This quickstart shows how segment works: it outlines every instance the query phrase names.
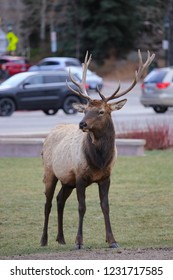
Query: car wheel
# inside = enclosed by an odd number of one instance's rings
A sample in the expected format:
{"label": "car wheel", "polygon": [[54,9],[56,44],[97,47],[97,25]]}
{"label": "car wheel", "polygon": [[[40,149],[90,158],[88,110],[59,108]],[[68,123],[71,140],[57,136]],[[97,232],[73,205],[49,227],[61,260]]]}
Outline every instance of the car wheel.
{"label": "car wheel", "polygon": [[58,111],[58,109],[49,109],[47,110],[43,110],[43,112],[47,115],[55,115]]}
{"label": "car wheel", "polygon": [[4,70],[3,77],[3,79],[8,79],[10,76],[7,70]]}
{"label": "car wheel", "polygon": [[11,116],[12,114],[15,110],[15,104],[11,99],[7,98],[3,98],[1,99],[0,100],[0,116]]}
{"label": "car wheel", "polygon": [[168,109],[168,107],[164,106],[154,106],[153,108],[156,113],[165,113]]}
{"label": "car wheel", "polygon": [[63,109],[66,114],[75,114],[77,113],[76,109],[73,108],[73,103],[78,103],[80,102],[78,98],[74,96],[70,96],[66,98],[63,105]]}
{"label": "car wheel", "polygon": [[0,70],[0,79],[3,79],[3,70]]}
{"label": "car wheel", "polygon": [[0,70],[0,78],[4,80],[8,78],[9,76],[8,72],[4,70]]}

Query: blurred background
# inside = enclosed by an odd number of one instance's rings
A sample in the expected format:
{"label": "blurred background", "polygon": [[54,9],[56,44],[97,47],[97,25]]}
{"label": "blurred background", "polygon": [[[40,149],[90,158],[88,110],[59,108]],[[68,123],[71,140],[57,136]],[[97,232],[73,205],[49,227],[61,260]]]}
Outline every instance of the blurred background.
{"label": "blurred background", "polygon": [[[156,60],[157,66],[173,65],[173,0],[99,0],[36,0],[0,0],[0,55],[8,53],[27,57],[33,64],[46,56],[69,56],[78,58],[82,61],[86,51],[87,50],[93,54],[93,61],[90,68],[103,76],[116,74],[116,70],[118,67],[120,75],[126,78],[130,78],[128,69],[135,68],[137,61],[137,49],[139,48],[143,53],[149,50],[156,53]],[[11,39],[15,46],[11,52],[9,45]],[[12,39],[7,37],[14,34]],[[126,71],[123,69],[126,63]]]}

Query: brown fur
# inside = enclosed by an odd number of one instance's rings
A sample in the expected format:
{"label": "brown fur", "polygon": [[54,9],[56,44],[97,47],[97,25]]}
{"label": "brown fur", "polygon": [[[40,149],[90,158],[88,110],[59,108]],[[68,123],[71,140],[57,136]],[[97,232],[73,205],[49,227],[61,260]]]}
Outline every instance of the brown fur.
{"label": "brown fur", "polygon": [[113,235],[109,215],[109,207],[108,194],[110,183],[111,170],[116,158],[116,148],[114,147],[115,133],[111,117],[111,112],[122,108],[126,102],[126,99],[108,104],[109,101],[121,97],[129,92],[134,87],[154,58],[154,54],[150,56],[150,52],[148,51],[147,61],[143,63],[140,51],[138,51],[139,59],[139,67],[136,72],[135,77],[132,83],[126,90],[119,92],[120,88],[120,83],[112,96],[105,97],[98,88],[98,92],[102,100],[92,100],[88,95],[85,88],[86,81],[86,77],[88,66],[91,60],[91,54],[88,58],[88,51],[86,54],[83,66],[83,73],[81,82],[76,81],[69,72],[71,80],[78,89],[78,91],[68,85],[68,86],[75,94],[84,98],[90,102],[86,105],[78,104],[73,105],[80,112],[86,113],[79,125],[80,129],[75,125],[63,125],[58,127],[51,131],[45,141],[43,148],[44,178],[46,199],[44,216],[44,226],[41,241],[42,246],[47,245],[48,237],[48,226],[49,216],[52,205],[52,200],[57,182],[60,179],[62,186],[58,194],[57,199],[58,229],[57,241],[63,245],[65,242],[63,228],[63,215],[65,203],[74,188],[76,188],[78,202],[79,222],[76,240],[76,248],[81,248],[83,244],[83,219],[86,211],[85,196],[85,188],[94,182],[98,183],[101,208],[104,216],[106,232],[106,239],[110,247],[118,247]]}

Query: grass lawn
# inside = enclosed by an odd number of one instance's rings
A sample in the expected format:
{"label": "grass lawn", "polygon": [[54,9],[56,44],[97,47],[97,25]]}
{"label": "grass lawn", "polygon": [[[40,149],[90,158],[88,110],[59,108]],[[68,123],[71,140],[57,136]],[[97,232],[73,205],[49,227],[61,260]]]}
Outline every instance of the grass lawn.
{"label": "grass lawn", "polygon": [[[110,213],[113,231],[118,242],[123,248],[172,247],[173,241],[173,150],[161,151],[146,152],[146,156],[142,157],[119,157],[112,174],[112,181],[110,191]],[[44,194],[44,186],[42,182],[42,161],[38,158],[0,158],[0,255],[5,256],[34,253],[39,252],[53,252],[59,250],[68,250],[73,249],[77,230],[78,219],[77,204],[75,189],[67,202],[65,210],[64,229],[66,241],[66,246],[60,245],[55,241],[57,233],[56,201],[54,196],[52,212],[50,216],[49,231],[49,243],[47,247],[40,247],[40,239],[42,231],[43,219],[43,211],[45,199]],[[84,242],[85,248],[106,248],[103,216],[100,208],[97,184],[94,184],[87,188],[87,210],[84,222]],[[60,187],[58,183],[57,193]]]}

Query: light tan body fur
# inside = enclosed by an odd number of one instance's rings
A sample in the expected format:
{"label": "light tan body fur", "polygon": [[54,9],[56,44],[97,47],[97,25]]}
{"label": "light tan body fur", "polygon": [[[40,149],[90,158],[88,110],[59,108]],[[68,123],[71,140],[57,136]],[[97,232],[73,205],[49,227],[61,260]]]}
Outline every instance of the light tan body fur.
{"label": "light tan body fur", "polygon": [[49,172],[53,172],[56,177],[64,184],[69,184],[75,186],[76,182],[76,178],[88,173],[92,176],[91,181],[96,182],[102,179],[106,175],[110,174],[112,166],[114,164],[117,152],[115,146],[115,156],[110,164],[107,168],[107,170],[99,170],[91,175],[91,171],[87,163],[83,150],[83,145],[85,145],[86,137],[86,133],[79,129],[78,125],[68,124],[63,124],[65,125],[60,125],[54,128],[45,140],[43,150],[43,160],[45,171],[44,177],[49,177]]}

